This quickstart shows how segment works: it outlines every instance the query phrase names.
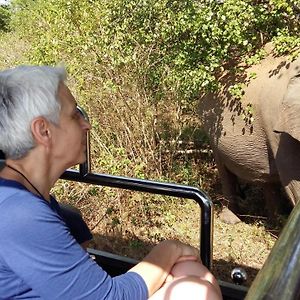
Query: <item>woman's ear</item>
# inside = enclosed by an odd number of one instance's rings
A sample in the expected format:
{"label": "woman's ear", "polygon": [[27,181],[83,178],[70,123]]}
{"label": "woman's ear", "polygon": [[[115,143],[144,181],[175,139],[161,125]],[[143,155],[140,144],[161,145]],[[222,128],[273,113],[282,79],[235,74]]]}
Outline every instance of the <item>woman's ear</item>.
{"label": "woman's ear", "polygon": [[290,135],[295,139],[300,140],[300,117],[299,119],[300,113],[300,73],[291,79],[287,87],[286,93],[285,93],[283,101],[279,106],[279,113],[277,123],[275,124],[274,131],[279,133],[284,132]]}
{"label": "woman's ear", "polygon": [[37,144],[42,144],[46,146],[48,146],[50,142],[51,138],[51,132],[50,128],[49,123],[45,118],[41,117],[36,117],[31,123],[31,131],[34,138]]}

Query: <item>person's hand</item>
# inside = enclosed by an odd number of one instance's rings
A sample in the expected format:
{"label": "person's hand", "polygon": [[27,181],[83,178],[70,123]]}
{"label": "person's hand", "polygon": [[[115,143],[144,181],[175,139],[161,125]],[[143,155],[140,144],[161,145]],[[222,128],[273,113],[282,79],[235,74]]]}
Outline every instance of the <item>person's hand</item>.
{"label": "person's hand", "polygon": [[176,263],[182,261],[191,260],[195,261],[200,260],[199,255],[199,250],[187,244],[185,244],[179,241],[172,241],[176,246],[179,252],[179,255],[177,260]]}
{"label": "person's hand", "polygon": [[194,256],[190,255],[187,255],[179,257],[177,261],[176,260],[176,264],[180,262],[187,261],[194,261],[201,262],[201,260],[198,256],[192,255]]}
{"label": "person's hand", "polygon": [[174,263],[175,264],[179,262],[186,261],[197,261],[201,262],[201,260],[199,256],[199,250],[189,245],[176,240],[167,240],[158,244],[156,247],[160,248],[161,247],[167,249],[166,251],[175,258]]}

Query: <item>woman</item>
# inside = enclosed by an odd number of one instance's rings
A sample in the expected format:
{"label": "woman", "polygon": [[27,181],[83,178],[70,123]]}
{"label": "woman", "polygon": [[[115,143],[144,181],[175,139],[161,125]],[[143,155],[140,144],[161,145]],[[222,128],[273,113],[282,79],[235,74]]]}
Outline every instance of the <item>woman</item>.
{"label": "woman", "polygon": [[125,274],[112,278],[101,269],[77,243],[59,212],[58,202],[50,195],[50,190],[63,172],[68,168],[85,161],[86,134],[91,128],[90,124],[83,118],[77,108],[75,100],[65,83],[66,74],[64,69],[45,66],[22,66],[13,69],[0,72],[0,149],[6,154],[6,165],[0,173],[0,239],[5,242],[0,243],[0,299],[22,298],[61,299],[149,299],[174,299],[183,292],[190,299],[188,292],[196,293],[196,299],[221,299],[220,290],[214,278],[204,266],[197,261],[197,252],[194,248],[176,241],[165,241],[157,245],[144,259]]}

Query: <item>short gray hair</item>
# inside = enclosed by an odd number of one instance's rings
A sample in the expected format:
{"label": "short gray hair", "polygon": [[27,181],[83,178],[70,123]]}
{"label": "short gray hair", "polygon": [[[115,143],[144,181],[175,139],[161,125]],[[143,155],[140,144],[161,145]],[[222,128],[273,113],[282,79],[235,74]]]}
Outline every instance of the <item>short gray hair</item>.
{"label": "short gray hair", "polygon": [[57,97],[58,88],[60,83],[66,79],[66,70],[62,67],[38,66],[21,66],[0,72],[0,149],[5,153],[6,158],[17,159],[24,157],[35,145],[35,143],[30,128],[32,120],[37,117],[41,116],[45,117],[48,121],[58,124],[61,105],[60,101]]}

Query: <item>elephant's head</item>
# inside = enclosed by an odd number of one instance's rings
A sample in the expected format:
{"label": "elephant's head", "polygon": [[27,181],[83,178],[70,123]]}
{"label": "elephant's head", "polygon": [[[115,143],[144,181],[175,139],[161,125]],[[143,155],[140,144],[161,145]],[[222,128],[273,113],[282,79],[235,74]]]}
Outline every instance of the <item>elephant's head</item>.
{"label": "elephant's head", "polygon": [[297,74],[291,78],[288,84],[287,89],[282,102],[279,108],[279,114],[277,123],[275,125],[274,131],[280,133],[286,133],[296,139],[300,141],[300,65],[298,65]]}

